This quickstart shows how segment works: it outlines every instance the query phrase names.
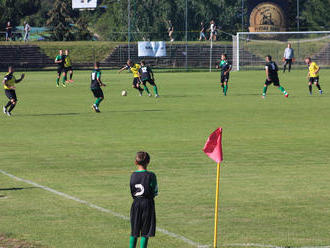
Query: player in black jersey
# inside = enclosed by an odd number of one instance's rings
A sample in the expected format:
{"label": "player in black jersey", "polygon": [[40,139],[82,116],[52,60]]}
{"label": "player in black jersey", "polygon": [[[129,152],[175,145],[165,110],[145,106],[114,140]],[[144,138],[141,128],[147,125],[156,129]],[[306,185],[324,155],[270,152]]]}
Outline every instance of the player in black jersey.
{"label": "player in black jersey", "polygon": [[155,236],[156,226],[156,215],[155,210],[154,197],[158,195],[158,188],[156,176],[153,172],[147,171],[147,167],[150,161],[150,157],[148,153],[141,151],[142,152],[137,152],[135,162],[138,168],[138,170],[132,173],[130,180],[130,186],[131,194],[133,198],[133,202],[131,207],[130,216],[131,225],[130,248],[135,248],[137,243],[137,238],[141,236],[140,247],[143,248],[147,248],[148,238]]}
{"label": "player in black jersey", "polygon": [[262,98],[265,98],[268,86],[273,83],[273,85],[281,90],[285,97],[288,97],[288,93],[286,91],[280,84],[278,74],[278,67],[276,63],[272,61],[272,57],[269,55],[267,55],[265,59],[266,61],[265,72],[266,70],[266,80],[264,85]]}
{"label": "player in black jersey", "polygon": [[151,96],[151,94],[147,86],[146,85],[147,81],[151,86],[152,84],[154,92],[155,93],[155,97],[159,97],[158,93],[158,89],[155,83],[154,75],[151,68],[150,67],[146,65],[145,61],[142,60],[140,63],[141,64],[141,68],[139,69],[140,81],[141,81],[145,91],[147,92],[148,96]]}
{"label": "player in black jersey", "polygon": [[[56,56],[55,60],[55,64],[57,64],[57,76],[56,83],[57,87],[59,87],[59,83],[60,79],[61,76],[63,71],[64,71],[64,64],[65,56],[63,54],[63,50],[59,50],[59,54]],[[62,82],[62,86],[65,87],[66,87],[65,82],[65,77],[63,76]]]}
{"label": "player in black jersey", "polygon": [[101,88],[101,86],[106,86],[101,80],[101,72],[99,68],[100,65],[99,62],[95,62],[94,65],[94,69],[91,74],[91,85],[90,87],[93,94],[96,99],[94,105],[93,103],[92,108],[95,112],[100,113],[99,106],[99,105],[104,98],[103,92]]}
{"label": "player in black jersey", "polygon": [[229,80],[229,74],[232,68],[232,66],[229,62],[226,54],[222,54],[221,57],[221,62],[215,66],[221,70],[221,73],[220,84],[224,94],[226,97],[227,93]]}

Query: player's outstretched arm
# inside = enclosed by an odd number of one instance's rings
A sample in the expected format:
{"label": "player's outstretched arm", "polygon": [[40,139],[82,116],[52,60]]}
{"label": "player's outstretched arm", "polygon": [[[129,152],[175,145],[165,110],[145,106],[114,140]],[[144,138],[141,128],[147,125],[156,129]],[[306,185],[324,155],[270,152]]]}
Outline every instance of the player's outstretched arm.
{"label": "player's outstretched arm", "polygon": [[125,66],[123,67],[117,72],[120,73],[128,68]]}
{"label": "player's outstretched arm", "polygon": [[26,74],[22,73],[20,79],[15,80],[15,83],[19,83],[20,82],[24,79],[25,75]]}

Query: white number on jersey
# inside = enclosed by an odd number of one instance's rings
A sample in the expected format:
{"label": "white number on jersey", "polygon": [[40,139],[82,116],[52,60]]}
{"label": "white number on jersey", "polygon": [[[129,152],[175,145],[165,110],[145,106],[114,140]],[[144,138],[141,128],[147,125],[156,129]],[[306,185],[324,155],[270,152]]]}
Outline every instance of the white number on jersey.
{"label": "white number on jersey", "polygon": [[96,73],[94,72],[92,72],[92,80],[95,80],[96,78]]}
{"label": "white number on jersey", "polygon": [[144,194],[144,188],[142,184],[135,184],[135,188],[138,189],[139,189],[141,190],[137,192],[136,191],[135,196],[140,196]]}

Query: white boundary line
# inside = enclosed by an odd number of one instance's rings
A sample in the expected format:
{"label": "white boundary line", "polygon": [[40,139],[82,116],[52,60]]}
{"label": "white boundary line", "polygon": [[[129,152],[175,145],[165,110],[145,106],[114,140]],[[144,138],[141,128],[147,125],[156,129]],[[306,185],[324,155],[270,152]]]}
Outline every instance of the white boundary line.
{"label": "white boundary line", "polygon": [[[124,220],[129,220],[129,217],[125,216],[121,214],[105,208],[96,205],[80,199],[76,197],[68,195],[68,194],[60,192],[51,188],[38,184],[32,181],[17,177],[17,176],[13,175],[2,170],[0,170],[0,173],[18,181],[20,181],[29,184],[47,191],[59,196],[88,206],[89,207],[105,213],[108,213],[114,216]],[[166,235],[181,241],[192,246],[200,248],[205,248],[210,246],[208,245],[200,245],[200,244],[189,239],[181,235],[174,233],[162,228],[157,228],[157,232],[158,231]]]}
{"label": "white boundary line", "polygon": [[264,244],[248,243],[241,243],[243,244],[237,243],[233,243],[235,244],[227,244],[223,246],[234,247],[252,247],[269,248],[330,248],[330,246],[303,246],[299,247],[291,246],[282,246],[268,245]]}

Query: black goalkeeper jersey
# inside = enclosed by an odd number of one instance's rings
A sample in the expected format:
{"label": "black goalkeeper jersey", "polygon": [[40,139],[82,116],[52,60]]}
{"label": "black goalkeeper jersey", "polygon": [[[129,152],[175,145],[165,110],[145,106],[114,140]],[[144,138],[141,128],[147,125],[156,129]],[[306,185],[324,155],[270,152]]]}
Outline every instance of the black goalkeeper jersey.
{"label": "black goalkeeper jersey", "polygon": [[276,63],[272,61],[271,61],[267,63],[266,64],[265,68],[268,69],[268,75],[270,79],[277,79],[278,77],[278,67]]}
{"label": "black goalkeeper jersey", "polygon": [[133,199],[142,198],[153,199],[158,193],[158,188],[156,176],[154,173],[149,171],[143,170],[144,171],[139,171],[133,172],[131,176],[130,183],[131,194],[133,198]]}

